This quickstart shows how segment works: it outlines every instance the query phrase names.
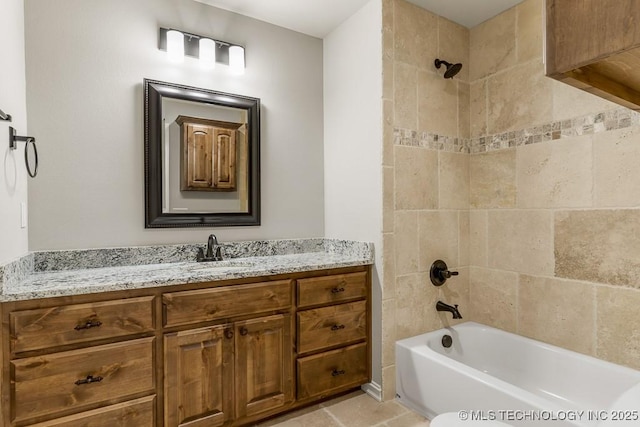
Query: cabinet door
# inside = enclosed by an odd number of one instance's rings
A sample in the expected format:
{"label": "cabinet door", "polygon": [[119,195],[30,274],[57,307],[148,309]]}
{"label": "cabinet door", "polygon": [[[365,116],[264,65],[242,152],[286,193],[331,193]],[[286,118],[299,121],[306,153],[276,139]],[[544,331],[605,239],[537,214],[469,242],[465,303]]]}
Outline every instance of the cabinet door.
{"label": "cabinet door", "polygon": [[232,417],[233,381],[233,330],[230,324],[166,334],[164,341],[165,363],[164,395],[165,427],[183,426],[195,427],[206,426],[220,426]]}
{"label": "cabinet door", "polygon": [[289,314],[264,317],[235,323],[236,337],[236,409],[238,418],[252,416],[284,406],[293,400],[293,371],[292,356],[293,348],[291,338],[291,318]]}

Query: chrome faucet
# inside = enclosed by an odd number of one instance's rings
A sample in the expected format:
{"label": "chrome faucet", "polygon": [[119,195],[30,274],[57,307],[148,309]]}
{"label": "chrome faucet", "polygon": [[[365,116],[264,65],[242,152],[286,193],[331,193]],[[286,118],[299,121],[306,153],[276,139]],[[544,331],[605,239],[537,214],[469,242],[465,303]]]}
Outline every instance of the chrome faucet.
{"label": "chrome faucet", "polygon": [[462,319],[462,317],[458,310],[458,305],[456,304],[453,306],[447,304],[441,301],[438,301],[436,305],[436,310],[440,312],[441,311],[451,312],[453,316],[453,319]]}
{"label": "chrome faucet", "polygon": [[206,255],[202,248],[198,248],[197,260],[198,262],[213,261],[222,261],[221,247],[218,243],[217,237],[212,233],[208,238],[207,244]]}

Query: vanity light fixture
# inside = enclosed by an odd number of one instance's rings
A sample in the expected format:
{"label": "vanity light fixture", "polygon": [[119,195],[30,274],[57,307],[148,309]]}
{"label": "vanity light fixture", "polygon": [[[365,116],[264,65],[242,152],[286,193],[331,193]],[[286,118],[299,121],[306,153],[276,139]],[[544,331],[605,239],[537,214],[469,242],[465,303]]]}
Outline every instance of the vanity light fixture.
{"label": "vanity light fixture", "polygon": [[159,33],[159,50],[167,51],[169,59],[175,62],[182,62],[184,56],[189,56],[198,59],[202,67],[208,69],[214,68],[216,63],[221,63],[229,66],[232,73],[237,74],[243,74],[245,67],[244,47],[208,37],[173,29],[160,28]]}
{"label": "vanity light fixture", "polygon": [[229,64],[231,71],[235,74],[244,74],[245,65],[244,52],[244,48],[240,46],[229,46]]}
{"label": "vanity light fixture", "polygon": [[174,30],[169,30],[166,34],[166,49],[169,59],[173,62],[182,62],[184,58],[184,35],[182,32]]}

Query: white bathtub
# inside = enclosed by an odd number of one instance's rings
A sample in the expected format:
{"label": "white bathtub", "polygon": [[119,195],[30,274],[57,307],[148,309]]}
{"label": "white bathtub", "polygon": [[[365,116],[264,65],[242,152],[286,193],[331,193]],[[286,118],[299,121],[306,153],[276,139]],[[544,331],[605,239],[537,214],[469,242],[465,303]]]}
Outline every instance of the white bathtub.
{"label": "white bathtub", "polygon": [[[396,342],[397,397],[400,402],[430,419],[441,413],[467,410],[471,416],[508,422],[516,426],[542,425],[546,427],[595,426],[601,418],[611,416],[606,410],[627,391],[640,382],[640,372],[571,351],[472,322],[465,323]],[[446,333],[453,338],[453,344],[449,349],[442,346],[442,338]],[[537,417],[545,418],[544,423],[531,422]]]}

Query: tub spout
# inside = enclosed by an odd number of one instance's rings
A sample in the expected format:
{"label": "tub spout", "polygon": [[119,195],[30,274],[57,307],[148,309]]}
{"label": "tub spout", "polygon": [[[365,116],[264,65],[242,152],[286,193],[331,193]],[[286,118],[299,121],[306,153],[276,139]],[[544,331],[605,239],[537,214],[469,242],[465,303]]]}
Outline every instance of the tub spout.
{"label": "tub spout", "polygon": [[438,301],[436,305],[436,310],[439,311],[447,311],[452,313],[453,317],[453,319],[462,319],[462,317],[458,310],[458,305],[456,304],[453,306],[447,304],[441,301]]}

